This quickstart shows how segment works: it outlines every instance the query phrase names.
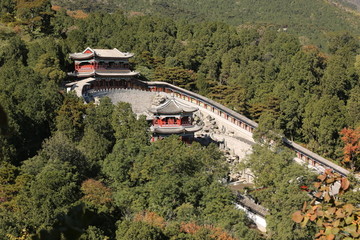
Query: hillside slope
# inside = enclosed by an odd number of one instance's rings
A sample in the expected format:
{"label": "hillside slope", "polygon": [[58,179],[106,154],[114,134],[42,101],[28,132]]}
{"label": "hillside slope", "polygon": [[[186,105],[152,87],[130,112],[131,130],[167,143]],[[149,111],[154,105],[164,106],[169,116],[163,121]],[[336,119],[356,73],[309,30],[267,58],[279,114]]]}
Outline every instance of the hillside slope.
{"label": "hillside slope", "polygon": [[134,11],[141,12],[145,14],[158,14],[178,18],[183,18],[195,20],[221,21],[235,25],[246,25],[250,24],[273,25],[278,28],[286,27],[287,31],[308,37],[318,43],[323,42],[325,36],[327,32],[338,31],[349,31],[357,34],[360,33],[360,17],[345,11],[332,4],[327,1],[319,0],[299,0],[295,1],[283,0],[259,0],[255,1],[249,0],[200,0],[196,1],[184,0],[114,0],[118,2],[120,7],[128,11]]}
{"label": "hillside slope", "polygon": [[326,36],[329,32],[340,31],[348,31],[356,34],[360,34],[360,14],[355,10],[360,3],[358,0],[261,0],[254,1],[252,0],[200,0],[196,1],[188,0],[93,0],[89,1],[81,0],[75,2],[67,0],[52,0],[52,4],[62,6],[72,10],[81,9],[87,11],[114,11],[118,7],[132,14],[145,14],[158,15],[178,19],[183,19],[193,21],[218,21],[223,22],[237,26],[238,25],[259,25],[272,26],[278,29],[285,29],[300,36],[304,44],[314,43],[320,46],[326,44]]}

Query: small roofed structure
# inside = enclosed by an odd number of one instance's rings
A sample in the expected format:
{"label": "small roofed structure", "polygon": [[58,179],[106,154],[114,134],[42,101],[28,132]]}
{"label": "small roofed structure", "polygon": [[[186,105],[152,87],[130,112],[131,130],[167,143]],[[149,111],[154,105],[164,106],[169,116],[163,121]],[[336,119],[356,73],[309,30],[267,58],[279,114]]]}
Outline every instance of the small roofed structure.
{"label": "small roofed structure", "polygon": [[[82,52],[69,54],[69,56],[74,62],[74,71],[69,73],[68,76],[73,77],[75,81],[66,85],[68,86],[84,80],[89,84],[79,92],[85,93],[82,90],[97,89],[127,88],[134,88],[138,85],[137,77],[140,73],[130,70],[129,59],[134,56],[132,53],[122,52],[115,48],[113,49],[93,49],[89,47]],[[85,80],[90,78],[95,80],[90,81]],[[78,96],[80,96],[77,91]]]}
{"label": "small roofed structure", "polygon": [[115,48],[113,49],[93,49],[89,47],[80,53],[73,53],[68,56],[74,60],[75,70],[76,71],[68,73],[69,76],[80,77],[92,77],[96,76],[109,77],[121,77],[126,78],[136,76],[140,73],[129,70],[129,58],[135,56],[131,53],[125,52],[127,53],[122,52]]}
{"label": "small roofed structure", "polygon": [[152,125],[150,129],[153,135],[152,137],[152,141],[155,141],[174,134],[181,136],[182,140],[189,143],[193,141],[194,137],[194,133],[201,130],[202,126],[194,125],[193,122],[193,113],[199,109],[194,107],[188,106],[177,101],[173,98],[169,99],[166,99],[164,103],[163,103],[158,106],[150,108],[149,111],[152,115]]}

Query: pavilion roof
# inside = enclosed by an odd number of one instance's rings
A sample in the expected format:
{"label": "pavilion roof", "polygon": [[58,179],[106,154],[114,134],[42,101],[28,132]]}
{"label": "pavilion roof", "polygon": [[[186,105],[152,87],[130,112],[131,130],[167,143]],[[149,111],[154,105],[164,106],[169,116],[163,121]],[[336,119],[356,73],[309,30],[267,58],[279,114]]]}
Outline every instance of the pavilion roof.
{"label": "pavilion roof", "polygon": [[173,114],[186,113],[190,113],[194,112],[198,110],[198,108],[193,107],[185,105],[185,104],[178,102],[173,98],[171,99],[169,99],[162,104],[156,107],[149,109],[150,112],[156,114]]}
{"label": "pavilion roof", "polygon": [[140,73],[139,72],[131,71],[116,71],[112,70],[104,71],[93,70],[95,71],[83,72],[72,72],[68,73],[69,76],[84,77],[97,76],[101,76],[118,77],[127,77],[136,76]]}
{"label": "pavilion roof", "polygon": [[93,49],[89,47],[82,52],[80,53],[74,53],[70,54],[70,58],[75,59],[79,59],[79,60],[83,59],[87,59],[92,57],[109,58],[128,58],[133,57],[133,54],[132,53],[124,52],[119,51],[117,48],[111,49]]}

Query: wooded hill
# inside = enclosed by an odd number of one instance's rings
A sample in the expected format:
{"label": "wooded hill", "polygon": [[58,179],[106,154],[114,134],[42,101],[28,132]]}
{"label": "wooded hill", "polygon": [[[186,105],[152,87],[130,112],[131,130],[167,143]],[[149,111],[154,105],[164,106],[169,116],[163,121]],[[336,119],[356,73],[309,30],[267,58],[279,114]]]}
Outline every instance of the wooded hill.
{"label": "wooded hill", "polygon": [[[337,31],[348,31],[360,34],[360,17],[344,10],[338,7],[345,5],[334,5],[333,1],[315,0],[299,0],[295,1],[281,0],[273,0],[269,1],[265,0],[254,1],[250,0],[201,0],[197,1],[185,0],[112,0],[112,2],[106,1],[99,1],[97,5],[101,8],[105,8],[109,4],[117,5],[121,8],[134,14],[147,14],[170,17],[174,19],[184,19],[194,21],[224,22],[236,26],[248,27],[256,25],[267,26],[272,26],[277,29],[287,29],[288,32],[298,34],[304,43],[314,42],[319,45],[323,44],[326,36],[328,32]],[[95,2],[70,2],[66,0],[54,0],[54,4],[58,4],[62,6],[66,6],[74,9],[97,10],[98,8],[91,7]]]}

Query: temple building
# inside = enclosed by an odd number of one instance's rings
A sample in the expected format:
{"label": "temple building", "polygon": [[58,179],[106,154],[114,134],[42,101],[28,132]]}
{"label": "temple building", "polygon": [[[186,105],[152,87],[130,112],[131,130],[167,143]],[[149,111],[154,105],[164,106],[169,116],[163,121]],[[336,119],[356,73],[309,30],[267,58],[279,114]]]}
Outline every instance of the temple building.
{"label": "temple building", "polygon": [[152,115],[152,123],[150,129],[153,135],[152,137],[152,141],[155,141],[174,134],[181,136],[182,140],[189,143],[193,141],[195,132],[199,131],[203,127],[193,124],[193,113],[199,109],[197,108],[185,105],[173,99],[166,99],[166,101],[158,106],[149,109],[149,111]]}
{"label": "temple building", "polygon": [[70,58],[74,61],[75,68],[73,72],[68,73],[69,76],[74,77],[76,81],[66,84],[66,87],[76,91],[77,94],[81,96],[86,90],[93,89],[129,88],[133,88],[136,84],[136,78],[139,73],[130,70],[129,63],[129,58],[133,57],[133,53],[124,53],[115,48],[113,49],[93,49],[88,47],[83,52],[70,54]]}

